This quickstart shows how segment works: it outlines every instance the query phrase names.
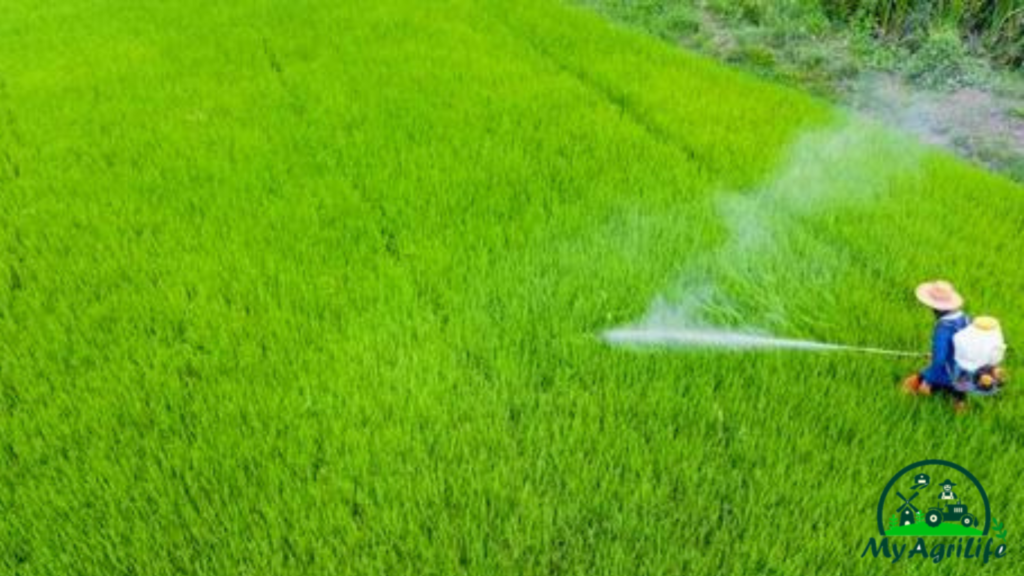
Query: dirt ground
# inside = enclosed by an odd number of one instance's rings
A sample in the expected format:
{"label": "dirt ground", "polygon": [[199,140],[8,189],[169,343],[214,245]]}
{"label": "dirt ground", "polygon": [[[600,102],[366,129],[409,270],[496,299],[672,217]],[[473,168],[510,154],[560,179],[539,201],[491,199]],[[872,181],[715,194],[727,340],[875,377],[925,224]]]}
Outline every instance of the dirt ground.
{"label": "dirt ground", "polygon": [[852,83],[846,92],[848,105],[873,118],[917,136],[925,142],[949,148],[959,154],[995,169],[1011,172],[1011,176],[1024,176],[1024,169],[1018,174],[1013,171],[1024,166],[1024,111],[1018,112],[1024,104],[988,90],[970,87],[947,92],[935,92],[916,89],[895,74],[871,74],[863,77]]}

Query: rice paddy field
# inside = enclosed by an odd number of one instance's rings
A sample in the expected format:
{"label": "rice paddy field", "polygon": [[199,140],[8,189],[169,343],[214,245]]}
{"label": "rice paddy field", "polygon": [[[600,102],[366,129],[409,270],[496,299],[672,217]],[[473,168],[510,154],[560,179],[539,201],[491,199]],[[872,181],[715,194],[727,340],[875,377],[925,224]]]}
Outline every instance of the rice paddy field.
{"label": "rice paddy field", "polygon": [[730,574],[975,573],[979,562],[861,559],[884,484],[904,465],[934,457],[956,462],[977,475],[1009,533],[1010,554],[982,568],[995,575],[1021,572],[1012,542],[1024,525],[1021,474],[1024,402],[1013,380],[998,398],[972,400],[969,413],[957,417],[944,399],[903,397],[896,382],[919,367],[917,359],[797,351],[637,350],[606,345],[603,330],[652,321],[700,322],[849,345],[925,351],[933,319],[912,297],[917,282],[940,276],[955,282],[973,312],[998,316],[1011,347],[1007,368],[1019,373],[1022,326],[1024,188],[797,92],[768,84],[553,0],[150,2],[75,0],[50,6],[16,0],[5,3],[0,23],[0,568],[3,574]]}

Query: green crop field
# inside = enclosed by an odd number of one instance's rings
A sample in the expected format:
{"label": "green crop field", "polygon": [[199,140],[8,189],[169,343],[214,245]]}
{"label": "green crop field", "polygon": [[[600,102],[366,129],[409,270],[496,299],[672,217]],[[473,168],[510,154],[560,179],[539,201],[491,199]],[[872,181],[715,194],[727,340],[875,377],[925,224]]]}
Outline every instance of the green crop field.
{"label": "green crop field", "polygon": [[[999,316],[1010,344],[1022,341],[1024,189],[789,89],[773,86],[553,0],[154,2],[79,0],[48,6],[17,0],[4,4],[0,33],[0,574],[732,574],[975,573],[979,562],[899,562],[862,557],[883,486],[902,466],[931,457],[955,461],[977,475],[1009,533],[1010,555],[985,566],[990,574],[1020,573],[1012,542],[1024,529],[1020,472],[1024,401],[1013,381],[999,398],[974,400],[969,413],[957,417],[942,398],[905,398],[895,382],[918,367],[913,359],[800,352],[638,351],[607,346],[600,333],[684,304],[695,289],[714,293],[708,322],[842,344],[925,350],[933,320],[912,298],[917,281],[950,278],[967,298],[969,312]],[[1023,367],[1011,348],[1010,374]]]}

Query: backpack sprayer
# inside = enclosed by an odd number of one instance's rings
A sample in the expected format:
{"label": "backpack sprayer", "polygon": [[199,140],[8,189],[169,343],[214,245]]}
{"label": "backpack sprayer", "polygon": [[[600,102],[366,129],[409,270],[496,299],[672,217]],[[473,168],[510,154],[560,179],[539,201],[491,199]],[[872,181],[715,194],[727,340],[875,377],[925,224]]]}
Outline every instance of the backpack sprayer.
{"label": "backpack sprayer", "polygon": [[980,316],[969,325],[955,334],[953,338],[955,369],[953,381],[956,389],[962,392],[970,392],[982,394],[994,394],[1006,381],[1006,372],[1001,366],[1007,348],[998,320],[989,316]]}

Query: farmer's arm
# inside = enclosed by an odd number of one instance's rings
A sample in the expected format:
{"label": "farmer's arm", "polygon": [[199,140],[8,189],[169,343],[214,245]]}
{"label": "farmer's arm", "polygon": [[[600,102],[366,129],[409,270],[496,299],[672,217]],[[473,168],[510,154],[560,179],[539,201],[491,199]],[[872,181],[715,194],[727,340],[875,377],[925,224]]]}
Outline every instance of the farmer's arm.
{"label": "farmer's arm", "polygon": [[946,365],[951,347],[952,333],[940,325],[934,330],[932,345],[931,363],[920,375],[923,380],[931,384],[939,383],[944,384],[948,382],[949,376],[946,371]]}

